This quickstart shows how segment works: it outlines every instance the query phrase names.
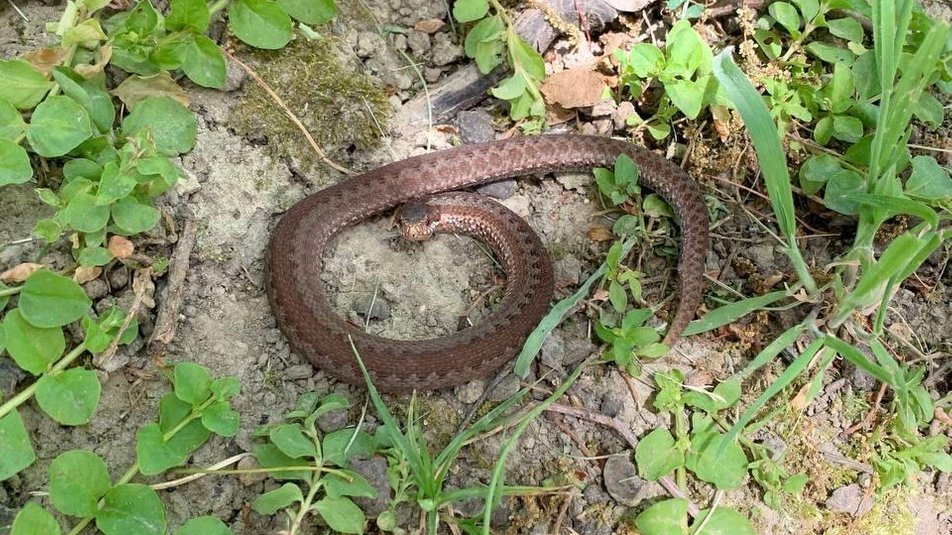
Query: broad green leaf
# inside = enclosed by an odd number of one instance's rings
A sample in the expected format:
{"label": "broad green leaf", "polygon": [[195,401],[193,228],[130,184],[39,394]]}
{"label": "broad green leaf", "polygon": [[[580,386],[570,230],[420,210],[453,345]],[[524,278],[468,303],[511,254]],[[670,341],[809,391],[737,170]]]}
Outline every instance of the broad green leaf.
{"label": "broad green leaf", "polygon": [[293,458],[299,458],[308,456],[320,459],[321,454],[312,440],[305,436],[301,427],[299,424],[282,424],[272,429],[270,433],[270,439],[286,456]]}
{"label": "broad green leaf", "polygon": [[699,81],[683,80],[665,83],[665,88],[669,97],[674,105],[689,119],[695,119],[701,111],[705,94],[707,77]]}
{"label": "broad green leaf", "polygon": [[210,13],[207,4],[202,0],[171,0],[169,5],[170,9],[169,15],[166,19],[166,25],[168,29],[173,31],[186,29],[200,34],[205,32],[208,26],[210,19]]}
{"label": "broad green leaf", "polygon": [[355,436],[355,430],[351,428],[345,428],[326,434],[323,438],[322,444],[325,463],[341,466],[347,465],[348,460],[354,457],[371,457],[375,453],[377,446],[376,440],[370,435],[363,431],[357,431]]}
{"label": "broad green leaf", "polygon": [[10,535],[60,535],[61,529],[59,525],[53,516],[41,506],[30,500],[17,515],[13,523]]}
{"label": "broad green leaf", "polygon": [[163,396],[159,404],[159,423],[160,429],[163,433],[167,433],[184,421],[192,413],[192,404],[179,399],[172,391]]}
{"label": "broad green leaf", "polygon": [[183,464],[192,452],[208,440],[210,433],[199,420],[194,420],[179,430],[167,441],[163,439],[163,434],[157,423],[152,423],[140,428],[137,434],[136,453],[141,472],[145,475],[153,475]]}
{"label": "broad green leaf", "polygon": [[641,535],[688,535],[687,517],[688,501],[683,499],[669,499],[657,503],[647,508],[635,518],[635,525]]}
{"label": "broad green leaf", "polygon": [[107,38],[98,20],[94,19],[87,19],[78,24],[67,29],[62,38],[61,46],[68,48],[74,45],[92,47],[94,47]]}
{"label": "broad green leaf", "polygon": [[4,481],[31,465],[35,459],[35,454],[28,435],[18,411],[14,409],[8,414],[0,419],[0,481]]}
{"label": "broad green leaf", "polygon": [[54,84],[46,79],[42,73],[27,61],[15,59],[13,60],[0,60],[0,98],[15,107],[22,110],[30,109],[37,106]]}
{"label": "broad green leaf", "polygon": [[[62,213],[65,222],[74,229],[86,233],[92,233],[104,229],[109,220],[110,210],[109,206],[99,204],[97,197],[81,190],[73,196]],[[63,196],[64,191],[60,190]]]}
{"label": "broad green leaf", "polygon": [[497,84],[497,86],[491,89],[491,93],[497,98],[503,100],[511,100],[517,98],[526,91],[526,83],[524,78],[521,74],[517,73]]}
{"label": "broad green leaf", "polygon": [[223,400],[227,400],[237,395],[240,391],[240,383],[238,379],[234,377],[221,377],[213,381],[210,387],[210,389],[217,399]]}
{"label": "broad green leaf", "polygon": [[363,532],[365,525],[365,518],[363,513],[360,508],[349,499],[345,497],[334,497],[328,496],[316,502],[315,506],[318,512],[331,529],[341,533],[358,534]]}
{"label": "broad green leaf", "polygon": [[98,501],[111,489],[111,481],[106,464],[99,456],[89,450],[71,450],[60,455],[54,459],[49,468],[49,489],[50,499],[55,507],[64,514],[81,517],[95,514],[98,509]]}
{"label": "broad green leaf", "polygon": [[824,203],[829,208],[845,215],[857,215],[860,203],[851,198],[852,194],[865,192],[865,182],[862,176],[854,171],[848,170],[843,170],[830,177],[826,186],[824,197]]}
{"label": "broad green leaf", "polygon": [[336,473],[329,473],[323,479],[324,487],[328,496],[335,497],[344,496],[367,497],[371,498],[376,496],[376,491],[364,477],[357,473],[352,471],[345,471],[350,478],[349,481],[344,475],[340,475]]}
{"label": "broad green leaf", "polygon": [[695,519],[692,525],[692,533],[696,526],[704,525],[703,533],[706,535],[758,535],[747,518],[735,511],[724,507],[717,507],[712,514],[710,509],[702,510]]}
{"label": "broad green leaf", "polygon": [[742,448],[735,442],[726,439],[726,435],[710,433],[705,433],[692,436],[691,449],[686,459],[686,466],[702,480],[712,483],[720,490],[734,489],[742,484],[747,474],[748,460]]}
{"label": "broad green leaf", "polygon": [[799,171],[798,179],[801,187],[807,194],[815,194],[821,190],[829,178],[843,170],[838,159],[831,155],[825,153],[821,153],[810,158],[804,162]]}
{"label": "broad green leaf", "polygon": [[23,286],[20,295],[19,307],[24,319],[34,326],[43,328],[56,327],[62,326],[82,318],[93,304],[80,285],[70,278],[57,274],[45,269],[41,269],[30,275]]}
{"label": "broad green leaf", "polygon": [[67,96],[57,95],[49,97],[38,105],[32,114],[30,123],[27,133],[27,138],[36,153],[45,157],[56,157],[64,155],[78,146],[93,135],[92,125],[87,111],[79,104]]}
{"label": "broad green leaf", "polygon": [[769,305],[787,296],[787,291],[777,291],[755,297],[743,299],[736,302],[721,306],[707,313],[704,317],[689,324],[683,335],[688,336],[708,331],[730,323],[753,312]]}
{"label": "broad green leaf", "polygon": [[511,32],[509,42],[510,54],[515,67],[523,69],[533,79],[539,81],[545,78],[545,65],[541,56],[530,43],[526,41],[515,32]]}
{"label": "broad green leaf", "polygon": [[139,102],[128,116],[122,120],[122,134],[128,137],[147,128],[150,130],[157,149],[160,153],[168,155],[176,155],[190,151],[194,145],[197,125],[197,119],[191,111],[179,102],[169,97],[149,97]]}
{"label": "broad green leaf", "polygon": [[800,12],[803,16],[804,20],[808,22],[813,20],[820,11],[819,0],[792,0],[795,5],[799,8]]}
{"label": "broad green leaf", "polygon": [[822,61],[832,64],[841,63],[850,66],[856,57],[854,53],[847,49],[833,46],[828,44],[817,41],[813,41],[804,47],[807,51]]}
{"label": "broad green leaf", "polygon": [[[256,459],[261,466],[265,468],[297,467],[302,466],[302,462],[287,456],[275,444],[259,444],[254,447],[254,454]],[[285,470],[283,471],[274,471],[270,472],[270,476],[277,480],[295,479],[304,480],[308,480],[311,476],[311,472],[302,470]]]}
{"label": "broad green leaf", "polygon": [[942,124],[944,116],[944,108],[942,103],[934,96],[929,92],[922,92],[917,101],[914,112],[915,116],[924,122],[929,126],[933,128],[937,128]]}
{"label": "broad green leaf", "polygon": [[0,187],[9,184],[17,184],[26,182],[32,178],[33,172],[27,152],[22,146],[9,140],[0,138]]}
{"label": "broad green leaf", "polygon": [[35,327],[23,318],[19,309],[10,310],[4,317],[2,324],[4,335],[6,350],[19,367],[35,375],[39,375],[48,370],[50,365],[60,357],[65,349],[65,338],[60,327],[46,328]]}
{"label": "broad green leaf", "polygon": [[226,524],[216,517],[210,516],[204,516],[191,519],[175,531],[175,535],[231,535],[231,531]]}
{"label": "broad green leaf", "polygon": [[827,27],[831,34],[849,41],[860,43],[863,41],[864,33],[862,26],[857,20],[847,16],[846,18],[834,19],[826,21]]}
{"label": "broad green leaf", "polygon": [[110,162],[104,166],[101,177],[96,198],[96,204],[100,206],[105,206],[130,195],[137,184],[137,180],[135,176],[126,173],[121,170],[118,162]]}
{"label": "broad green leaf", "polygon": [[69,159],[64,165],[63,170],[64,180],[68,182],[78,178],[85,178],[91,181],[95,181],[99,180],[103,171],[103,166],[91,160],[84,158]]}
{"label": "broad green leaf", "polygon": [[768,8],[769,14],[795,38],[800,34],[799,29],[801,25],[801,19],[795,7],[787,2],[772,2]]}
{"label": "broad green leaf", "polygon": [[292,20],[280,5],[272,0],[236,0],[229,9],[229,27],[240,40],[254,47],[266,49],[278,49],[283,47],[290,41],[292,34]]}
{"label": "broad green leaf", "polygon": [[664,55],[660,49],[655,45],[650,43],[640,43],[633,46],[627,57],[628,64],[639,78],[648,78],[656,76],[661,72],[664,67],[665,61]]}
{"label": "broad green leaf", "polygon": [[220,89],[224,86],[226,71],[225,60],[217,44],[205,35],[193,35],[187,46],[187,52],[182,62],[181,67],[183,71],[196,84],[206,87]]}
{"label": "broad green leaf", "polygon": [[33,234],[49,243],[55,242],[61,234],[63,229],[61,225],[56,221],[49,218],[38,220],[34,228]]}
{"label": "broad green leaf", "polygon": [[201,404],[211,395],[210,384],[211,386],[211,375],[207,368],[203,366],[189,362],[183,362],[175,365],[173,379],[175,395],[181,400],[194,406]]}
{"label": "broad green leaf", "polygon": [[219,401],[210,405],[202,414],[202,424],[211,431],[221,436],[230,437],[236,435],[239,425],[239,413],[233,409],[227,401]]}
{"label": "broad green leaf", "polygon": [[271,515],[280,510],[284,509],[297,502],[303,502],[304,498],[299,487],[292,483],[286,483],[277,489],[268,492],[259,496],[253,501],[252,506],[257,513],[264,515]]}
{"label": "broad green leaf", "polygon": [[307,24],[323,24],[333,19],[337,12],[336,4],[334,0],[278,0],[279,5],[293,18]]}
{"label": "broad green leaf", "polygon": [[15,140],[25,132],[27,127],[20,112],[8,102],[0,98],[0,138],[8,140]]}
{"label": "broad green leaf", "polygon": [[125,197],[112,205],[111,210],[112,216],[115,223],[122,231],[131,235],[141,233],[152,229],[157,223],[161,214],[157,209],[150,205],[143,204],[132,197]]}
{"label": "broad green leaf", "polygon": [[105,496],[103,505],[96,515],[96,526],[107,535],[162,535],[166,534],[167,524],[165,511],[155,491],[146,485],[138,484],[124,484],[112,488]]}
{"label": "broad green leaf", "polygon": [[905,192],[911,196],[934,201],[947,200],[952,197],[952,179],[947,171],[939,165],[932,156],[915,156],[912,160],[912,172],[905,186]]}
{"label": "broad green leaf", "polygon": [[95,372],[81,367],[76,367],[54,375],[46,374],[38,380],[35,396],[41,409],[56,421],[64,425],[81,425],[89,422],[99,402],[101,391],[101,386]]}
{"label": "broad green leaf", "polygon": [[652,431],[638,442],[635,453],[635,457],[639,474],[649,481],[654,481],[672,472],[684,464],[684,454],[675,447],[675,441],[669,430],[664,428],[659,428]]}
{"label": "broad green leaf", "polygon": [[463,23],[475,21],[481,19],[487,15],[489,10],[489,5],[487,0],[462,0],[454,3],[453,10],[453,16],[459,22]]}
{"label": "broad green leaf", "polygon": [[833,118],[833,125],[832,134],[836,139],[850,143],[856,143],[863,135],[863,126],[861,121],[855,117],[844,115],[835,115]]}

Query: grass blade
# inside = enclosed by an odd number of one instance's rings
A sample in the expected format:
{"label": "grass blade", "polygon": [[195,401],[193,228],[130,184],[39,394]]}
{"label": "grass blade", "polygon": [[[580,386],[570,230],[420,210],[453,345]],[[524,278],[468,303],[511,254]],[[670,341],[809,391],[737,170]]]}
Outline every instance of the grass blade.
{"label": "grass blade", "polygon": [[788,291],[776,291],[764,295],[740,300],[717,308],[709,312],[703,317],[690,323],[683,334],[685,337],[709,331],[733,322],[738,319],[769,305],[789,295]]}

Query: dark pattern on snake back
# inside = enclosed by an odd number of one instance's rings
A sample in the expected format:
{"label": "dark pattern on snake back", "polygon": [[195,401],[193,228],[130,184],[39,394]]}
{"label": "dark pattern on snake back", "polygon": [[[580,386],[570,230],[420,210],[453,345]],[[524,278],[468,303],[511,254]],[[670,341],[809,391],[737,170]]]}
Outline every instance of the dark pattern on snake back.
{"label": "dark pattern on snake back", "polygon": [[[703,267],[708,247],[708,214],[699,186],[678,166],[651,152],[622,141],[602,137],[573,135],[542,135],[465,146],[418,156],[386,165],[313,194],[292,207],[276,225],[270,245],[265,282],[276,321],[294,351],[327,372],[350,384],[365,384],[347,337],[351,337],[377,388],[383,391],[443,388],[487,376],[511,359],[548,309],[553,290],[552,264],[540,241],[524,221],[505,210],[488,221],[474,223],[476,237],[491,243],[507,272],[507,286],[500,304],[478,324],[441,338],[413,341],[391,340],[367,334],[338,315],[328,301],[321,279],[323,256],[329,243],[342,229],[410,200],[522,175],[566,171],[588,171],[595,167],[612,168],[617,155],[628,154],[640,170],[640,182],[663,197],[672,206],[682,231],[679,304],[663,342],[672,344],[692,319],[700,303],[704,286]],[[511,226],[522,227],[522,233],[512,231]]]}

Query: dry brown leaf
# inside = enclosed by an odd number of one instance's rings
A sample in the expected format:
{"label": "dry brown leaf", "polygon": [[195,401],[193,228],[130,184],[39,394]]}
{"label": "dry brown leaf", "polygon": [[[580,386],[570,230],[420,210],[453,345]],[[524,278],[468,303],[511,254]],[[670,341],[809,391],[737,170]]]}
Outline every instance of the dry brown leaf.
{"label": "dry brown leaf", "polygon": [[133,109],[137,103],[149,97],[160,96],[168,97],[176,100],[188,107],[188,98],[184,90],[173,80],[167,71],[160,71],[157,75],[146,77],[135,75],[130,76],[112,91],[128,108]]}
{"label": "dry brown leaf", "polygon": [[540,88],[547,102],[557,104],[565,108],[572,108],[591,107],[601,101],[605,88],[605,80],[602,75],[584,68],[576,68],[555,73],[547,77]]}
{"label": "dry brown leaf", "polygon": [[46,47],[30,51],[22,55],[22,58],[31,64],[43,73],[48,79],[52,74],[52,68],[60,64],[66,56],[67,51],[61,47]]}
{"label": "dry brown leaf", "polygon": [[42,264],[32,263],[26,262],[28,263],[22,263],[7,270],[0,274],[0,281],[7,283],[18,283],[23,282],[34,272],[44,267]]}
{"label": "dry brown leaf", "polygon": [[444,27],[445,23],[441,19],[431,18],[432,19],[419,20],[414,26],[415,30],[429,34],[434,34]]}
{"label": "dry brown leaf", "polygon": [[132,242],[125,237],[114,235],[109,238],[107,248],[115,258],[122,259],[129,257],[134,251],[134,246]]}
{"label": "dry brown leaf", "polygon": [[588,229],[586,233],[589,239],[596,242],[600,242],[609,241],[613,239],[613,235],[610,229],[606,227],[602,226],[596,226]]}
{"label": "dry brown leaf", "polygon": [[101,73],[109,62],[112,54],[112,49],[111,45],[105,44],[97,49],[94,64],[79,64],[74,66],[74,70],[81,76],[88,79],[97,74]]}
{"label": "dry brown leaf", "polygon": [[99,277],[102,272],[102,268],[99,266],[80,266],[76,268],[73,276],[73,280],[80,284],[83,284]]}

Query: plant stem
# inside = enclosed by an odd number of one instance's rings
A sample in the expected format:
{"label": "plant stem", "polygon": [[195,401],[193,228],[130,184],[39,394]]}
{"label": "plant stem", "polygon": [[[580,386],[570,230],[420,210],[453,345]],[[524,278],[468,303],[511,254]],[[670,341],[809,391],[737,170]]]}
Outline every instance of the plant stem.
{"label": "plant stem", "polygon": [[214,14],[220,11],[229,4],[231,0],[219,0],[212,4],[209,8],[209,13],[213,15]]}
{"label": "plant stem", "polygon": [[320,476],[318,472],[310,481],[310,487],[307,495],[302,503],[298,513],[295,517],[289,530],[289,535],[295,535],[297,532],[306,514],[310,509],[310,507],[320,487]]}
{"label": "plant stem", "polygon": [[513,22],[504,8],[498,0],[488,0],[492,6],[494,11],[503,21],[508,28],[513,29]]}
{"label": "plant stem", "polygon": [[20,292],[23,286],[16,286],[18,287],[13,287],[2,289],[0,289],[0,297],[2,297],[14,295]]}

